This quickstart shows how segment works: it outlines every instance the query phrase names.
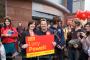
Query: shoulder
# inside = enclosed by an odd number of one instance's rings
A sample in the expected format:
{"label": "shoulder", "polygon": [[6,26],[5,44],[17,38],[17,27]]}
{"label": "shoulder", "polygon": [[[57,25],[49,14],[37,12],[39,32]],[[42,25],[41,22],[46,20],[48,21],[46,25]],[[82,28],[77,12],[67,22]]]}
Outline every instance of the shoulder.
{"label": "shoulder", "polygon": [[51,31],[49,32],[54,32],[54,29],[51,28],[47,30]]}
{"label": "shoulder", "polygon": [[58,28],[57,31],[57,32],[62,33],[63,31],[63,29],[62,28]]}
{"label": "shoulder", "polygon": [[22,34],[22,36],[25,36],[29,34],[29,32],[28,31],[24,31]]}
{"label": "shoulder", "polygon": [[51,35],[52,34],[55,32],[51,29],[48,29],[48,31]]}

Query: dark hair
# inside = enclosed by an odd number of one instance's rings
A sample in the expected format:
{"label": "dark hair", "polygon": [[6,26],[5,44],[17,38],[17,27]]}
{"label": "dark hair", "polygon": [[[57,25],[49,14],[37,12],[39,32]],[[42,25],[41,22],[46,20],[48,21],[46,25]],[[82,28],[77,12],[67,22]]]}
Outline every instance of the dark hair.
{"label": "dark hair", "polygon": [[60,18],[58,17],[60,16],[54,16],[53,19],[53,24],[58,24],[58,22],[62,22]]}
{"label": "dark hair", "polygon": [[76,26],[80,26],[82,24],[78,21],[74,21],[74,22]]}
{"label": "dark hair", "polygon": [[46,21],[48,25],[48,21],[44,18],[42,18],[41,20],[40,18],[40,23],[41,25],[41,21]]}
{"label": "dark hair", "polygon": [[36,21],[32,20],[30,21],[29,21],[28,25],[28,29],[26,30],[29,30],[29,26],[35,22]]}
{"label": "dark hair", "polygon": [[10,20],[8,21],[11,22],[11,19],[8,17],[6,17],[4,18],[5,22],[6,20]]}
{"label": "dark hair", "polygon": [[12,24],[10,18],[6,17],[4,18],[5,22],[4,20],[4,26],[6,29],[6,24],[5,23],[7,19],[10,23],[9,28],[12,28]]}

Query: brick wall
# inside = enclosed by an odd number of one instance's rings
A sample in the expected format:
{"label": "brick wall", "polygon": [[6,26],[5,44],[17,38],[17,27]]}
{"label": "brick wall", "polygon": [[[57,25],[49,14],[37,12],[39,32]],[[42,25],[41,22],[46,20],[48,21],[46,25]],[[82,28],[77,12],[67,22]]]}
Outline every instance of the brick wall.
{"label": "brick wall", "polygon": [[6,16],[8,16],[13,20],[11,21],[15,24],[12,25],[17,26],[19,22],[22,22],[23,26],[25,26],[26,27],[28,23],[28,21],[32,20],[32,1],[30,0],[25,0],[27,1],[21,0],[7,0],[6,9]]}

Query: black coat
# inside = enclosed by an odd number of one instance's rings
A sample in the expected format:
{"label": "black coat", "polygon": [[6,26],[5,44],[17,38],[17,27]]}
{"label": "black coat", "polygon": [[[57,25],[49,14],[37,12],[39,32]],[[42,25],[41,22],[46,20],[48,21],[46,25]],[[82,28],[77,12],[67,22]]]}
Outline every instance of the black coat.
{"label": "black coat", "polygon": [[[24,31],[22,34],[20,42],[20,47],[24,44],[26,44],[25,38],[27,37],[25,36],[30,36],[29,31]],[[21,48],[21,53],[23,57],[26,56],[26,49]]]}

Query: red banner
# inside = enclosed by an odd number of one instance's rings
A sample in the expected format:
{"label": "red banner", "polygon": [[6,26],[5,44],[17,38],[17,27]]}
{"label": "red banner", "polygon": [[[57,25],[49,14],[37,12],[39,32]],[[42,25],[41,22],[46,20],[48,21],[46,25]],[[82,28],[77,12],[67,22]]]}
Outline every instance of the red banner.
{"label": "red banner", "polygon": [[27,58],[30,57],[28,58],[33,57],[45,55],[52,54],[54,53],[54,48],[52,43],[54,40],[54,35],[41,35],[43,36],[38,36],[26,37],[26,44],[30,45],[29,46],[26,50],[26,54]]}

